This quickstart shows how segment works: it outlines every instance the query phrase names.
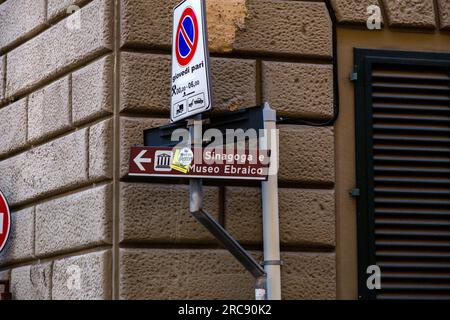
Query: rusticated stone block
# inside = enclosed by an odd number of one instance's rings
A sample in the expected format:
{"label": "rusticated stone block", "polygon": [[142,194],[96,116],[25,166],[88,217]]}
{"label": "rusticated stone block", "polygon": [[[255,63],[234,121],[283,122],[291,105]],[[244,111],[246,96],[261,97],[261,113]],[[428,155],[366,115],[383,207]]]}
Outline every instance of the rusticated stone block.
{"label": "rusticated stone block", "polygon": [[48,3],[47,8],[47,16],[48,20],[53,20],[62,16],[70,14],[71,12],[69,9],[73,6],[81,6],[92,0],[47,0]]}
{"label": "rusticated stone block", "polygon": [[87,182],[87,158],[88,140],[86,128],[30,150],[0,162],[0,184],[5,195],[9,200],[11,205],[17,205],[45,195],[49,195],[56,192],[61,192]]}
{"label": "rusticated stone block", "polygon": [[450,0],[438,0],[437,3],[438,3],[439,17],[440,24],[440,28],[446,30],[450,30]]}
{"label": "rusticated stone block", "polygon": [[263,71],[262,75],[263,81],[263,100],[269,102],[271,106],[277,110],[277,114],[282,116],[315,119],[328,119],[332,117],[333,113],[333,69],[331,65],[322,65],[276,62],[269,62],[265,61],[262,65]]}
{"label": "rusticated stone block", "polygon": [[0,28],[1,32],[0,41],[0,52],[15,44],[28,38],[40,30],[45,26],[45,0],[15,0],[11,1],[6,1],[0,4]]}
{"label": "rusticated stone block", "polygon": [[284,264],[282,268],[282,299],[291,300],[332,300],[336,299],[336,257],[334,253],[311,253],[289,252],[283,252],[282,259]]}
{"label": "rusticated stone block", "polygon": [[83,249],[100,245],[111,243],[112,233],[112,187],[108,185],[81,192],[40,204],[36,208],[36,255],[41,256]]}
{"label": "rusticated stone block", "polygon": [[[189,213],[189,191],[188,186],[182,185],[143,184],[133,183],[121,183],[120,218],[120,238],[122,242],[145,242],[168,243],[203,243],[208,242],[216,243],[211,234]],[[204,187],[204,206],[217,220],[219,211],[219,192],[218,188],[212,187]]]}
{"label": "rusticated stone block", "polygon": [[73,73],[72,78],[72,111],[74,124],[79,125],[113,113],[113,56],[107,56]]}
{"label": "rusticated stone block", "polygon": [[181,249],[167,250],[156,249],[150,250],[141,250],[125,249],[120,252],[120,299],[252,299],[254,295],[254,279],[235,259],[232,255],[223,250],[185,250]]}
{"label": "rusticated stone block", "polygon": [[0,265],[13,262],[18,262],[27,259],[31,259],[34,255],[34,226],[35,218],[34,207],[13,212],[11,216],[12,220],[11,223],[10,238],[0,255]]}
{"label": "rusticated stone block", "polygon": [[27,140],[27,97],[20,100],[5,107],[0,109],[0,135],[1,139],[0,146],[0,156],[3,156],[15,151],[19,150],[26,146]]}
{"label": "rusticated stone block", "polygon": [[[95,252],[54,261],[52,283],[52,298],[55,300],[106,300],[112,298],[111,279],[111,252],[109,251]],[[80,276],[79,288],[67,286],[71,276],[78,272]]]}
{"label": "rusticated stone block", "polygon": [[346,24],[357,24],[366,26],[367,21],[371,14],[366,13],[369,6],[374,5],[379,6],[381,10],[380,4],[378,0],[331,0],[332,5],[337,19],[339,23]]}
{"label": "rusticated stone block", "polygon": [[13,300],[51,300],[51,275],[52,263],[30,265],[13,269],[11,272],[11,291]]}
{"label": "rusticated stone block", "polygon": [[112,179],[113,173],[113,121],[109,119],[96,124],[89,128],[89,179],[92,180],[97,181],[108,179]]}
{"label": "rusticated stone block", "polygon": [[52,137],[63,132],[71,127],[71,112],[69,98],[69,77],[65,77],[30,95],[28,103],[28,140],[33,143]]}
{"label": "rusticated stone block", "polygon": [[335,176],[334,137],[333,129],[324,127],[313,127],[286,125],[280,126],[280,157],[279,178],[284,181],[297,182],[304,184],[308,184],[333,185]]}
{"label": "rusticated stone block", "polygon": [[[325,247],[332,248],[335,244],[335,219],[334,194],[333,190],[293,189],[279,188],[280,241],[284,245],[306,247]],[[251,244],[262,244],[262,218],[261,195],[259,188],[227,187],[225,193],[225,227],[240,242]]]}
{"label": "rusticated stone block", "polygon": [[434,0],[412,0],[408,1],[396,0],[383,0],[384,6],[386,10],[389,24],[392,27],[407,27],[428,29],[432,29],[436,28],[436,23],[434,9]]}
{"label": "rusticated stone block", "polygon": [[234,50],[243,50],[261,53],[272,53],[308,56],[320,58],[328,58],[332,56],[332,22],[324,2],[285,1],[271,0],[247,0],[247,6],[248,14],[244,25],[238,29],[233,46]]}

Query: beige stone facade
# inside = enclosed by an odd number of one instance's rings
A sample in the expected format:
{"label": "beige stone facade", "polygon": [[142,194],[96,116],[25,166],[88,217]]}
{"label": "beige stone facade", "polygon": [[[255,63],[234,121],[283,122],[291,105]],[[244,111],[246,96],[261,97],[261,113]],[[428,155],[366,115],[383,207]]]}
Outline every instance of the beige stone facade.
{"label": "beige stone facade", "polygon": [[[0,255],[0,278],[10,278],[13,299],[253,299],[253,279],[188,213],[188,186],[158,181],[144,183],[127,177],[130,146],[143,144],[142,130],[169,123],[171,11],[178,0],[0,0],[0,187],[12,207],[13,226],[10,244]],[[332,117],[334,103],[333,14],[339,24],[363,30],[367,21],[367,5],[376,4],[382,6],[385,29],[397,28],[439,34],[450,28],[450,0],[413,0],[407,11],[405,1],[389,0],[377,1],[331,0],[331,7],[323,1],[264,0],[207,0],[213,89],[215,112],[225,112],[269,102],[283,116],[313,120],[327,120]],[[339,261],[336,252],[337,239],[336,218],[336,153],[338,148],[333,127],[321,128],[296,125],[280,125],[280,220],[282,259],[283,299],[335,299],[345,296],[338,288]],[[260,194],[258,188],[220,184],[205,187],[207,209],[260,260],[262,246]],[[68,288],[68,268],[74,265],[81,269],[81,289]],[[66,10],[71,5],[80,6],[80,28],[74,30]]]}

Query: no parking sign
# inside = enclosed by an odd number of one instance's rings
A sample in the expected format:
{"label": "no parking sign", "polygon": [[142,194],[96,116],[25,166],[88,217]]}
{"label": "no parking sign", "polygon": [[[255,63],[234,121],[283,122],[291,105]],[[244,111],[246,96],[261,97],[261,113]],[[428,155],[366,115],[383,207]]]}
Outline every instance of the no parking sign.
{"label": "no parking sign", "polygon": [[190,117],[203,112],[210,110],[212,106],[211,97],[210,75],[209,62],[209,56],[206,25],[205,0],[185,0],[174,8],[173,15],[174,22],[173,25],[172,60],[172,76],[171,121],[173,122]]}

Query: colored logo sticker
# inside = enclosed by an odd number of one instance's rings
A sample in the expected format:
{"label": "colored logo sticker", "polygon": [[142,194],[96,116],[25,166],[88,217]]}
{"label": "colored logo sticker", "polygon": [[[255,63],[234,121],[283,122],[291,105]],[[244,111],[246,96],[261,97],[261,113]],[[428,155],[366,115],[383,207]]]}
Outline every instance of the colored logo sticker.
{"label": "colored logo sticker", "polygon": [[187,174],[185,173],[189,172],[189,168],[194,158],[194,154],[190,148],[182,148],[184,149],[179,149],[175,150],[175,154],[174,154],[171,166],[170,165],[171,169],[181,172]]}
{"label": "colored logo sticker", "polygon": [[176,55],[178,63],[182,66],[188,65],[194,56],[196,51],[199,37],[198,23],[197,18],[192,8],[188,7],[183,12],[181,16],[180,20],[178,24],[176,36]]}

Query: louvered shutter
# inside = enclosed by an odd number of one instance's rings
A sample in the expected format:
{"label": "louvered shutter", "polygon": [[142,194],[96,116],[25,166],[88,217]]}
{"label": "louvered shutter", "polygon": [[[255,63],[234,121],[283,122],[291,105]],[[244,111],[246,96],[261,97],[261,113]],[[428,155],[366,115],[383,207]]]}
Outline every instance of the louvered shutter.
{"label": "louvered shutter", "polygon": [[[355,53],[355,70],[358,76],[355,86],[355,93],[357,156],[357,182],[360,193],[358,200],[358,239],[359,293],[361,298],[392,299],[450,299],[450,54],[367,50],[357,49]],[[381,290],[368,290],[366,285],[367,275],[366,270],[368,265],[378,265],[382,272]]]}

